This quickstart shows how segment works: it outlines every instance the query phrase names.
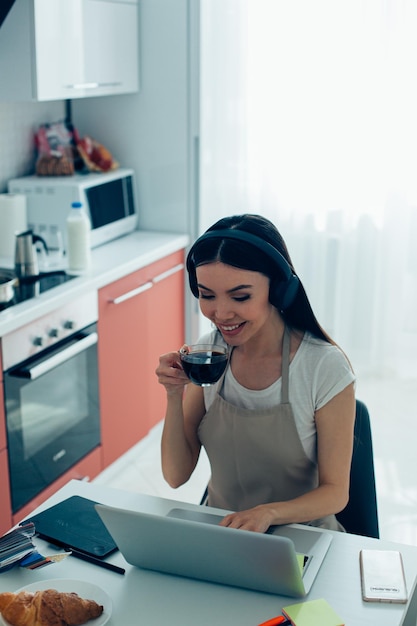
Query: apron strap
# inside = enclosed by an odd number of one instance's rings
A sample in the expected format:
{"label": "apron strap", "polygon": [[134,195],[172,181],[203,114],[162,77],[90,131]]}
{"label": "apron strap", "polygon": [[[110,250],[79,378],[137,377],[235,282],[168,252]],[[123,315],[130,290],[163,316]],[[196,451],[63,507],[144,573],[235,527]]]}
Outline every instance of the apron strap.
{"label": "apron strap", "polygon": [[289,330],[285,327],[283,336],[282,351],[282,371],[281,375],[282,379],[281,400],[282,404],[289,404],[289,370],[290,348],[290,334]]}

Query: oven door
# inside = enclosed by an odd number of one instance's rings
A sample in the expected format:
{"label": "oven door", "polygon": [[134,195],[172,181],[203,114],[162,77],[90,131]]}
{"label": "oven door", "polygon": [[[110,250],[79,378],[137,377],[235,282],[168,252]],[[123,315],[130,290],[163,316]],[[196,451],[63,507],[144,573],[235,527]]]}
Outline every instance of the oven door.
{"label": "oven door", "polygon": [[8,370],[4,376],[7,437],[8,441],[10,480],[13,514],[87,454],[100,444],[100,423],[98,391],[97,342],[96,324],[93,324],[23,363]]}

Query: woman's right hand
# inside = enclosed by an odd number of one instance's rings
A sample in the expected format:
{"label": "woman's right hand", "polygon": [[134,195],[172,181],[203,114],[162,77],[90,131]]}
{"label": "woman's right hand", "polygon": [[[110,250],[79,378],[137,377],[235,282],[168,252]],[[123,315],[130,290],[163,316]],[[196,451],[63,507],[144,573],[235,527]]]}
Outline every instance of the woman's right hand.
{"label": "woman's right hand", "polygon": [[181,365],[180,352],[172,352],[161,355],[159,359],[159,364],[155,371],[158,378],[158,382],[164,386],[168,395],[183,394],[184,386],[190,382]]}

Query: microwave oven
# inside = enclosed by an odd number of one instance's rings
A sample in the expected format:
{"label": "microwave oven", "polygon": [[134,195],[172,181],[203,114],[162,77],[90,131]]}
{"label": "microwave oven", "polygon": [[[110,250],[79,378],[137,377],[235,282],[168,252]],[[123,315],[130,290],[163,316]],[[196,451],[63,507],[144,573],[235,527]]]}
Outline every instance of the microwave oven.
{"label": "microwave oven", "polygon": [[67,249],[66,230],[66,220],[73,202],[81,202],[91,221],[91,247],[95,247],[133,231],[137,225],[137,211],[135,202],[134,173],[129,169],[120,169],[109,172],[101,173],[76,174],[72,176],[28,176],[10,180],[8,184],[9,193],[26,195],[28,228],[44,238],[48,246],[55,240],[54,235],[57,231],[61,232],[65,250]]}

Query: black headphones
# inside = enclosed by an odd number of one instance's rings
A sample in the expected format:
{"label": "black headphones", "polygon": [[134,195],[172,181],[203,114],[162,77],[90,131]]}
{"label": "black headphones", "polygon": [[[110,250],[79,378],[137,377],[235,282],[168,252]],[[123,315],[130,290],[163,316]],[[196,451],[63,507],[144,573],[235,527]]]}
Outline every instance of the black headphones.
{"label": "black headphones", "polygon": [[242,230],[234,229],[221,229],[206,232],[195,241],[188,254],[186,265],[189,277],[189,282],[192,293],[195,297],[199,298],[199,292],[196,278],[195,267],[192,262],[193,258],[193,252],[196,246],[203,241],[213,238],[220,238],[233,239],[249,243],[266,254],[274,263],[284,278],[271,279],[269,298],[270,303],[274,305],[278,310],[282,311],[288,308],[293,302],[299,287],[299,280],[284,257],[274,246],[255,235]]}

